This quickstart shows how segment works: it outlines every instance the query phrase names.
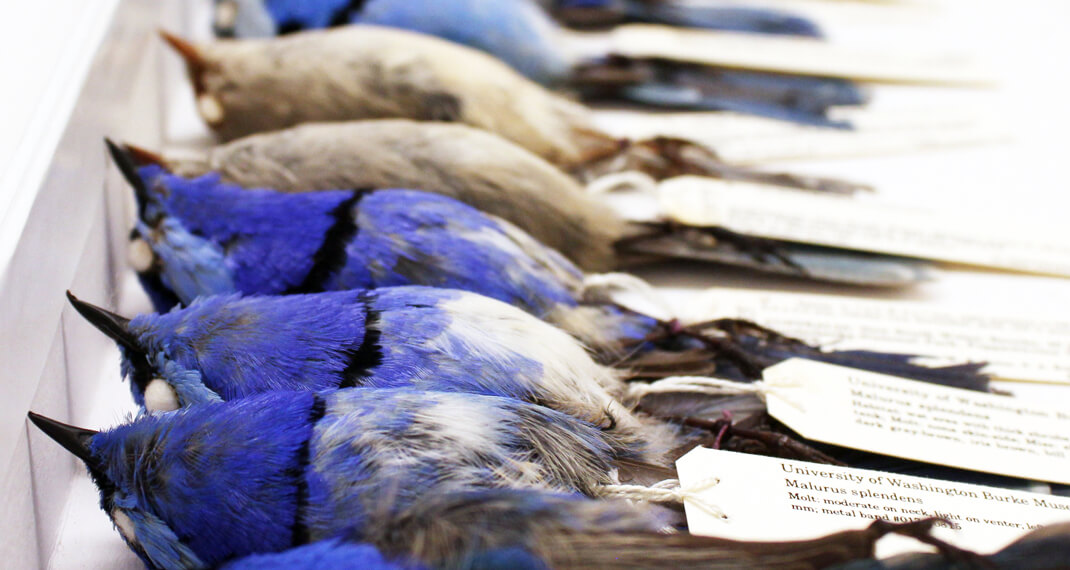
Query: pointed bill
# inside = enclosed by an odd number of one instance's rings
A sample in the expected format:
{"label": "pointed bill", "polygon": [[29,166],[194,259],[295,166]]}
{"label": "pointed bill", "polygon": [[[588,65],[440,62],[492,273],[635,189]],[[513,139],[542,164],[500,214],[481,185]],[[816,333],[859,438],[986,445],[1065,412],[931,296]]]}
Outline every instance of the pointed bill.
{"label": "pointed bill", "polygon": [[40,429],[52,439],[90,466],[94,466],[96,462],[89,449],[89,444],[91,440],[98,432],[62,423],[31,411],[27,417]]}
{"label": "pointed bill", "polygon": [[133,351],[142,352],[135,338],[129,331],[128,326],[130,321],[126,318],[81,300],[74,296],[71,292],[67,291],[67,298],[78,312],[99,330],[125,348]]}
{"label": "pointed bill", "polygon": [[144,206],[151,201],[148,187],[138,172],[138,168],[134,159],[128,151],[119,146],[109,139],[105,138],[105,143],[111,157],[127,182],[133,187],[139,206],[139,217],[143,214]]}

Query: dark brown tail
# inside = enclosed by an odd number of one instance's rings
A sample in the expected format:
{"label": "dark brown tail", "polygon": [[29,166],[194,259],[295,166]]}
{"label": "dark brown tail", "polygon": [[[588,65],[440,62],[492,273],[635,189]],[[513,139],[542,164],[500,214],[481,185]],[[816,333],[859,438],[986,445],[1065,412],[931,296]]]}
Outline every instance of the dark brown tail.
{"label": "dark brown tail", "polygon": [[930,535],[931,528],[940,522],[935,518],[899,524],[878,520],[865,529],[841,532],[812,540],[785,542],[743,542],[681,534],[677,535],[664,535],[644,533],[557,533],[536,551],[551,567],[556,569],[591,568],[647,569],[652,568],[699,568],[708,569],[765,568],[820,569],[857,560],[871,559],[874,555],[874,546],[879,539],[890,534],[904,535],[937,547],[946,558],[961,562],[979,561],[980,557],[937,540]]}

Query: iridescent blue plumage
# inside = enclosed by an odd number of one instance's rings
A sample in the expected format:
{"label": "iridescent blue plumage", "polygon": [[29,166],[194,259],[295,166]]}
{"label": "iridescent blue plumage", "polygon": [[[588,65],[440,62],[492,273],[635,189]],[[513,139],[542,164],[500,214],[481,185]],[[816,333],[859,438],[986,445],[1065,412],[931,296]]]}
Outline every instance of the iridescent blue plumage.
{"label": "iridescent blue plumage", "polygon": [[101,491],[101,506],[111,516],[131,547],[153,567],[213,566],[233,558],[260,552],[272,552],[345,533],[358,538],[383,531],[384,524],[425,497],[479,489],[536,488],[589,493],[608,481],[616,443],[593,426],[548,409],[505,398],[397,390],[369,390],[354,388],[317,396],[307,392],[275,392],[224,403],[201,405],[167,414],[144,417],[109,431],[86,436],[86,461]]}
{"label": "iridescent blue plumage", "polygon": [[[210,265],[211,288],[198,292],[186,287],[171,290],[185,304],[200,294],[235,292],[246,294],[287,294],[333,290],[366,289],[401,285],[423,285],[472,291],[513,305],[538,317],[561,325],[601,351],[618,352],[622,341],[639,340],[657,321],[607,304],[592,308],[581,307],[583,273],[558,253],[539,244],[512,225],[444,196],[410,190],[344,191],[286,194],[265,190],[249,190],[221,183],[215,174],[188,181],[150,165],[140,171],[156,206],[169,214],[150,227],[140,223],[135,232],[155,250],[162,247],[165,254],[149,273],[158,272],[163,285],[196,283],[186,275],[200,273],[202,266]],[[187,258],[175,259],[170,253],[171,231],[194,245],[186,247]],[[157,305],[159,312],[171,308]]]}
{"label": "iridescent blue plumage", "polygon": [[[299,484],[305,470],[302,455],[312,434],[315,402],[311,395],[286,394],[262,400],[247,399],[224,405],[218,404],[190,408],[179,417],[143,417],[138,421],[92,437],[89,448],[97,464],[89,466],[101,490],[101,506],[112,517],[133,549],[158,567],[174,567],[170,552],[176,541],[200,563],[191,566],[215,565],[233,556],[281,550],[290,546],[298,520]],[[243,504],[256,505],[255,509],[234,508]]]}
{"label": "iridescent blue plumage", "polygon": [[620,374],[595,363],[580,344],[564,332],[504,303],[467,292],[419,287],[402,287],[363,291],[349,291],[273,297],[240,297],[236,295],[198,299],[189,307],[161,315],[142,315],[130,321],[70,296],[74,307],[94,323],[111,322],[115,326],[99,328],[118,342],[123,352],[123,372],[130,380],[135,400],[151,413],[206,403],[241,398],[264,392],[292,390],[320,392],[355,386],[378,389],[402,388],[508,397],[546,406],[600,426],[649,462],[662,462],[667,452],[685,442],[676,429],[638,416],[621,402],[627,390]]}
{"label": "iridescent blue plumage", "polygon": [[[209,568],[232,562],[254,564],[243,568],[273,568],[270,558],[239,559],[257,554],[285,552],[279,556],[300,565],[317,558],[326,570],[339,558],[330,554],[344,549],[380,568],[395,560],[402,567],[457,568],[594,568],[827,566],[873,557],[875,542],[890,532],[918,538],[962,559],[964,553],[929,536],[936,519],[894,524],[878,520],[866,528],[801,542],[748,543],[676,533],[663,535],[666,511],[609,500],[594,500],[552,489],[593,489],[606,479],[608,442],[599,442],[598,430],[536,406],[487,397],[396,391],[377,404],[365,390],[351,388],[320,397],[307,393],[276,393],[154,416],[105,432],[84,430],[30,413],[32,422],[85,462],[101,492],[101,504],[130,546],[153,568]],[[1049,559],[1062,550],[1041,539],[1008,559],[1022,561]],[[291,549],[322,541],[318,547]]]}
{"label": "iridescent blue plumage", "polygon": [[[167,174],[154,165],[142,168],[144,180],[164,191],[157,196],[169,216],[153,246],[169,254],[172,233],[178,233],[188,255],[180,264],[165,258],[163,276],[167,285],[179,280],[171,276],[186,273],[177,269],[195,264],[191,270],[198,274],[203,263],[217,272],[224,266],[226,275],[212,282],[212,291],[174,290],[186,304],[199,294],[221,294],[228,277],[233,282],[229,290],[250,294],[276,294],[420,284],[476,291],[544,315],[558,303],[575,304],[572,291],[583,275],[557,253],[543,248],[538,259],[523,253],[524,244],[517,244],[502,222],[454,200],[435,194],[407,190],[345,191],[285,194],[267,190],[248,190],[222,183],[214,174],[191,180]],[[437,272],[426,272],[427,265],[438,265]],[[138,227],[141,236],[150,233]]]}
{"label": "iridescent blue plumage", "polygon": [[[503,301],[560,327],[587,344],[600,359],[617,362],[625,350],[637,356],[654,349],[708,348],[721,376],[742,379],[760,378],[761,368],[782,360],[786,354],[824,360],[827,352],[757,327],[726,324],[735,331],[716,331],[717,338],[675,330],[653,318],[604,302],[591,302],[584,298],[584,276],[574,265],[512,225],[444,196],[408,190],[342,191],[284,194],[265,189],[247,190],[221,183],[215,174],[188,181],[147,166],[141,172],[149,202],[166,215],[142,221],[135,233],[155,250],[172,242],[167,233],[173,226],[198,247],[188,247],[190,259],[156,260],[149,273],[158,272],[163,285],[180,281],[172,276],[194,274],[208,265],[213,287],[202,294],[218,294],[217,283],[233,283],[233,291],[245,294],[287,294],[332,290],[365,289],[402,285],[423,285],[471,291]],[[985,389],[988,381],[973,368],[933,369],[903,364],[903,356],[875,357],[855,360],[867,369],[975,389]],[[180,289],[173,292],[185,303],[191,302],[198,292]],[[198,283],[196,279],[181,279],[181,283]]]}

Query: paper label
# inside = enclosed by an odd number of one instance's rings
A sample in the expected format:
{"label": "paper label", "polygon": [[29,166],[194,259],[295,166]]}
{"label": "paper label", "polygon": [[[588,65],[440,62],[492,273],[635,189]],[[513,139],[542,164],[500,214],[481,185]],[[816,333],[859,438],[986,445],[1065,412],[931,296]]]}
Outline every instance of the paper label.
{"label": "paper label", "polygon": [[660,58],[713,66],[890,83],[949,84],[985,86],[994,84],[994,74],[967,54],[911,53],[904,50],[878,50],[871,48],[837,45],[822,40],[691,29],[656,25],[633,24],[616,27],[611,34],[612,49],[615,54],[639,58]]}
{"label": "paper label", "polygon": [[977,471],[1035,480],[1070,484],[1070,410],[1001,396],[946,387],[802,359],[792,359],[765,369],[763,379],[772,389],[765,397],[769,414],[808,439],[891,456]]}
{"label": "paper label", "polygon": [[984,372],[1005,380],[1070,384],[1070,322],[1066,319],[1044,319],[968,311],[940,309],[921,303],[898,301],[863,300],[823,295],[746,291],[719,288],[708,291],[694,302],[687,321],[698,322],[721,318],[739,318],[749,320],[823,348],[840,350],[863,349],[923,356],[926,363],[941,364],[972,362],[987,362]]}
{"label": "paper label", "polygon": [[[1070,499],[1052,496],[872,471],[822,465],[697,447],[676,462],[683,489],[709,487],[695,493],[695,500],[685,500],[685,510],[691,533],[740,540],[805,540],[836,532],[863,528],[876,518],[900,523],[933,516],[948,519],[952,526],[940,526],[932,533],[942,540],[984,554],[997,551],[1030,530],[1049,524],[1070,520]],[[878,543],[877,554],[879,558],[928,548],[909,538],[889,537]],[[718,507],[728,517],[722,520],[700,507],[704,504]],[[720,481],[710,488],[706,483],[714,476]]]}
{"label": "paper label", "polygon": [[959,219],[954,215],[865,200],[823,195],[750,183],[730,182],[695,176],[672,178],[659,185],[659,199],[663,213],[676,221],[693,226],[722,226],[741,233],[783,240],[1042,274],[1070,276],[1070,232],[1060,228],[1008,223],[998,219]]}
{"label": "paper label", "polygon": [[883,155],[939,148],[992,143],[1007,140],[1009,129],[992,119],[995,115],[990,109],[985,113],[946,106],[941,108],[893,109],[834,109],[833,118],[850,121],[854,128],[850,130],[830,129],[725,112],[704,112],[657,114],[617,110],[599,110],[594,114],[600,127],[618,137],[639,140],[662,136],[682,138],[707,146],[728,162],[738,164],[753,164],[771,161]]}

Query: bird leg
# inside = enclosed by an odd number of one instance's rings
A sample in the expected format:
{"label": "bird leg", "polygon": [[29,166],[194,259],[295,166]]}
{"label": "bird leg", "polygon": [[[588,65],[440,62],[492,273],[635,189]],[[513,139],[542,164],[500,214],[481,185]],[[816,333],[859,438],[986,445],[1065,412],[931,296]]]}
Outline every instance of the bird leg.
{"label": "bird leg", "polygon": [[722,333],[723,336],[714,336],[703,331],[681,326],[678,320],[674,320],[661,322],[659,328],[637,342],[637,344],[648,343],[657,343],[677,338],[690,338],[699,342],[715,357],[721,357],[728,360],[738,367],[743,374],[750,378],[761,379],[762,371],[767,365],[751,355],[729,335]]}
{"label": "bird leg", "polygon": [[994,569],[998,567],[984,557],[974,552],[957,547],[935,537],[931,535],[932,528],[938,524],[951,525],[946,519],[932,517],[903,523],[894,523],[880,519],[874,521],[867,530],[873,537],[874,542],[880,538],[889,534],[895,534],[908,537],[936,548],[943,557],[949,561],[968,568],[989,569]]}
{"label": "bird leg", "polygon": [[801,175],[783,172],[766,172],[743,166],[728,164],[711,149],[698,143],[677,137],[659,136],[633,143],[630,147],[633,167],[659,180],[686,175],[706,176],[724,180],[746,182],[833,194],[850,195],[860,191],[872,191],[872,186],[836,179]]}
{"label": "bird leg", "polygon": [[[698,444],[709,444],[715,449],[725,449],[734,437],[745,441],[733,443],[732,447],[739,450],[785,458],[846,467],[844,463],[812,447],[794,439],[787,435],[763,429],[746,429],[733,424],[730,413],[723,418],[715,421],[703,418],[692,417],[664,418],[687,426],[706,430],[714,434],[713,440],[704,440]],[[759,449],[747,443],[761,444]]]}
{"label": "bird leg", "polygon": [[714,328],[734,337],[745,335],[756,337],[766,342],[793,344],[809,346],[805,341],[785,335],[775,330],[763,326],[750,320],[734,318],[722,318],[691,324],[684,328],[700,331],[709,328]]}
{"label": "bird leg", "polygon": [[720,227],[697,227],[684,225],[671,221],[664,221],[642,224],[648,231],[619,240],[615,245],[618,252],[625,253],[644,254],[644,244],[657,245],[657,241],[672,237],[694,248],[711,250],[723,246],[727,246],[760,263],[769,263],[772,259],[804,277],[808,276],[807,270],[798,264],[783,252],[777,240],[743,234]]}

